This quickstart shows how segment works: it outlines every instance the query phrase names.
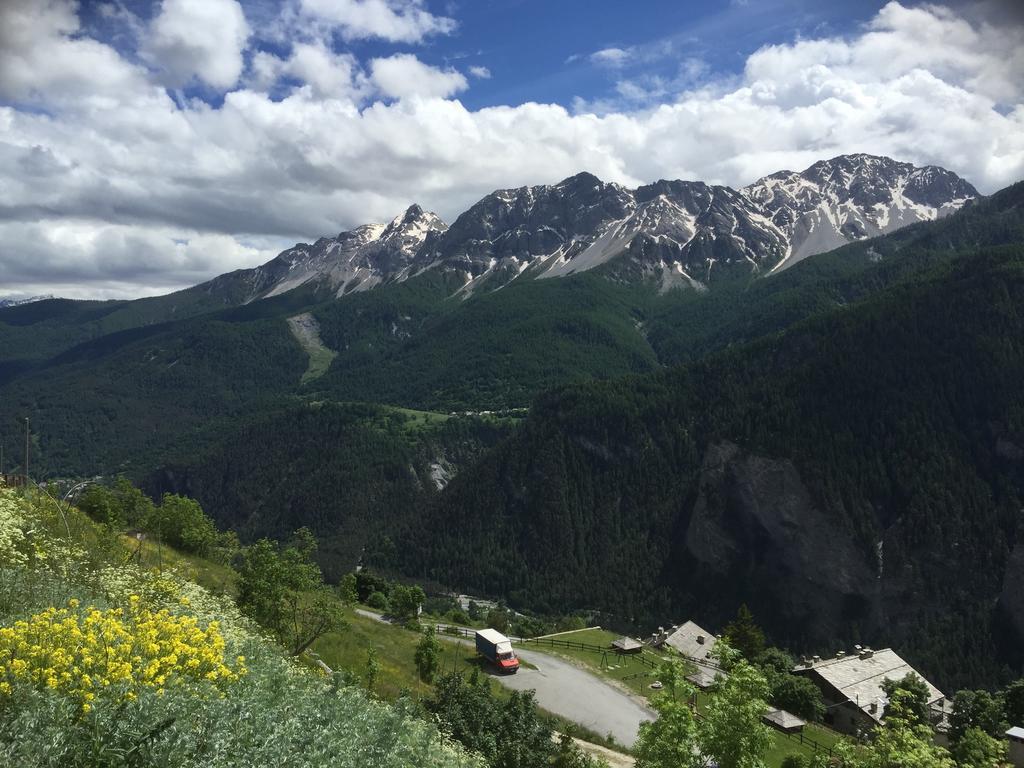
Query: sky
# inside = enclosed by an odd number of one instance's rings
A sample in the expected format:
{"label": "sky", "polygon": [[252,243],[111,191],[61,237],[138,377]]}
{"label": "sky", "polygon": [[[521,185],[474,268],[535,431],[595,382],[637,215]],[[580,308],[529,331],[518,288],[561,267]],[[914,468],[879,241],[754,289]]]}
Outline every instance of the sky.
{"label": "sky", "polygon": [[1024,4],[1016,0],[950,0],[942,4],[867,0],[632,0],[0,0],[0,297],[49,294],[79,298],[126,298],[167,293],[231,270],[262,264],[288,246],[370,222],[387,222],[415,201],[448,221],[493,189],[554,182],[583,170],[630,186],[670,177],[741,186],[779,169],[801,170],[816,161],[847,152],[866,152],[949,168],[987,194],[1024,177]]}

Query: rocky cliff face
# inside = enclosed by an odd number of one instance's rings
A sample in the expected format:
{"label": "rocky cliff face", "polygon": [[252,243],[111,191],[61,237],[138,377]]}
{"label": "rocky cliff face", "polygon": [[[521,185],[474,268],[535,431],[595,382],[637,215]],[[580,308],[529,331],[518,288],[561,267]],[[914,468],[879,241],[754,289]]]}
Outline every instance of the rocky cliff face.
{"label": "rocky cliff face", "polygon": [[[816,505],[792,461],[749,454],[730,442],[720,442],[708,448],[701,467],[699,490],[685,534],[686,551],[698,567],[699,578],[724,582],[756,602],[759,615],[773,624],[801,628],[803,643],[828,642],[833,629],[854,621],[863,622],[869,612],[877,589],[877,568],[847,533],[837,529],[834,521]],[[787,637],[784,630],[776,636]]]}
{"label": "rocky cliff face", "polygon": [[701,289],[728,275],[766,275],[806,258],[853,241],[893,231],[907,224],[944,217],[978,194],[972,186],[949,171],[932,166],[920,168],[883,157],[850,154],[817,163],[802,172],[780,171],[739,190],[697,181],[660,181],[631,190],[582,172],[557,184],[497,190],[460,215],[449,229],[437,216],[414,205],[388,225],[368,224],[310,244],[300,243],[259,268],[227,274],[195,289],[242,296],[244,301],[280,294],[304,285],[331,291],[337,296],[408,278],[433,268],[444,273],[463,295],[496,289],[519,277],[559,278],[610,264],[618,279],[653,281],[664,290],[678,285]]}

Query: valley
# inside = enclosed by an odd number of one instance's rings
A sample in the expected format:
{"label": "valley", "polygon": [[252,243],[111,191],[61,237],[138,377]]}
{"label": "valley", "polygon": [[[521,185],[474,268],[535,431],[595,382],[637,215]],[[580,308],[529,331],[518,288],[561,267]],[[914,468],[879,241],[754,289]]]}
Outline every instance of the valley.
{"label": "valley", "polygon": [[[1010,556],[1019,541],[1020,434],[1012,385],[1019,368],[1016,267],[1022,235],[1019,186],[976,201],[971,187],[948,173],[855,154],[770,178],[739,191],[669,181],[629,191],[583,174],[552,186],[494,192],[448,226],[415,205],[392,222],[297,246],[255,271],[232,273],[176,295],[127,303],[42,301],[0,310],[5,377],[0,417],[12,435],[22,413],[32,414],[34,467],[49,477],[128,475],[152,493],[187,493],[246,541],[309,527],[321,541],[320,564],[332,579],[361,563],[436,586],[477,591],[544,613],[594,609],[623,630],[642,631],[676,612],[697,612],[718,623],[748,601],[777,641],[804,652],[851,640],[896,642],[947,685],[1004,680],[1004,667],[1018,665]],[[769,232],[781,245],[751,260],[742,248]],[[827,219],[839,228],[825,240],[796,240]],[[964,581],[955,565],[980,557],[990,565]],[[829,562],[815,556],[828,542]]]}

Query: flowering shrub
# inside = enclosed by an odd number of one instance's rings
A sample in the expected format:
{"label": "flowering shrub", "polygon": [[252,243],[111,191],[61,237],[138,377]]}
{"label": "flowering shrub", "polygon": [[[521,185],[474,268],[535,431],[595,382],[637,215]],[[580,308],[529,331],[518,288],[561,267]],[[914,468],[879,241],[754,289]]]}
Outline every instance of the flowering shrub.
{"label": "flowering shrub", "polygon": [[213,594],[176,572],[153,572],[125,562],[127,552],[104,549],[111,539],[75,510],[69,512],[71,537],[48,500],[22,496],[0,488],[0,765],[27,768],[236,768],[240,766],[286,766],[290,768],[482,768],[482,763],[411,712],[368,699],[360,690],[341,686],[341,678],[328,680],[292,659],[241,614],[231,597]]}
{"label": "flowering shrub", "polygon": [[29,544],[25,532],[27,528],[27,521],[21,509],[14,491],[9,489],[0,488],[0,566],[14,566],[25,565],[28,561]]}
{"label": "flowering shrub", "polygon": [[97,695],[106,696],[111,693],[123,700],[136,700],[140,686],[152,687],[161,695],[167,687],[189,680],[200,681],[217,685],[235,681],[245,672],[244,657],[239,657],[234,668],[224,662],[224,640],[215,621],[203,629],[193,617],[171,615],[166,609],[155,612],[142,607],[138,596],[133,596],[127,612],[119,608],[102,611],[91,608],[78,615],[78,600],[71,600],[67,609],[50,608],[10,627],[0,627],[0,694],[10,695],[22,686],[64,692],[81,701],[83,712],[89,712]]}

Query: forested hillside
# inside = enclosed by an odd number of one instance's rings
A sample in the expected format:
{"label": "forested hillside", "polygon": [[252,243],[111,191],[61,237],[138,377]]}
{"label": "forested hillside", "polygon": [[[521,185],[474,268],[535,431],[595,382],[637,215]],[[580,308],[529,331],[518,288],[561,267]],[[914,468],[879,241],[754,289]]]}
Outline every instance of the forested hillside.
{"label": "forested hillside", "polygon": [[155,497],[167,492],[185,494],[200,501],[205,509],[214,510],[220,526],[237,531],[245,541],[265,537],[284,539],[301,526],[310,528],[320,541],[318,558],[329,577],[335,578],[357,566],[366,544],[379,542],[373,532],[416,524],[422,508],[448,481],[513,428],[514,420],[483,417],[456,417],[360,404],[293,403],[270,409],[234,429],[202,451],[182,453],[148,477],[148,489]]}
{"label": "forested hillside", "polygon": [[[517,280],[499,290],[465,295],[433,273],[334,301],[305,290],[180,320],[131,327],[61,347],[43,333],[36,358],[9,360],[0,411],[6,437],[17,433],[21,416],[32,417],[34,469],[43,476],[128,473],[156,491],[173,490],[197,496],[214,516],[248,536],[279,535],[308,524],[324,539],[322,562],[331,574],[352,566],[360,554],[385,567],[492,593],[543,611],[590,607],[611,613],[614,621],[645,627],[694,610],[712,623],[748,599],[780,642],[829,650],[852,639],[900,644],[925,660],[954,661],[964,678],[995,679],[1013,658],[995,646],[1014,629],[1003,565],[1020,534],[1021,408],[1016,387],[1021,372],[1020,281],[1024,185],[1015,185],[952,216],[806,260],[777,275],[722,281],[711,291],[671,290],[623,276],[613,263],[560,280]],[[308,312],[333,360],[325,374],[308,377],[308,356],[286,320]],[[33,329],[59,327],[45,303],[0,310],[0,326],[23,343]],[[534,412],[506,441],[510,426],[441,418],[441,414],[529,405]],[[400,416],[393,406],[430,408],[436,415]],[[390,409],[337,404],[358,400],[388,404]],[[58,305],[70,317],[96,308]]]}
{"label": "forested hillside", "polygon": [[402,538],[390,566],[461,586],[509,595],[521,603],[561,610],[571,607],[603,608],[624,620],[649,625],[692,613],[714,624],[746,599],[780,643],[832,651],[852,641],[898,645],[946,685],[999,678],[1005,663],[1021,663],[1013,651],[1011,620],[999,607],[1000,595],[1019,586],[1003,583],[1008,554],[1024,537],[1024,402],[1018,384],[1024,371],[1024,251],[1019,245],[931,255],[931,271],[747,347],[737,347],[677,370],[636,378],[564,388],[541,397],[518,434],[452,483],[433,510],[432,540],[425,540],[422,525]]}

